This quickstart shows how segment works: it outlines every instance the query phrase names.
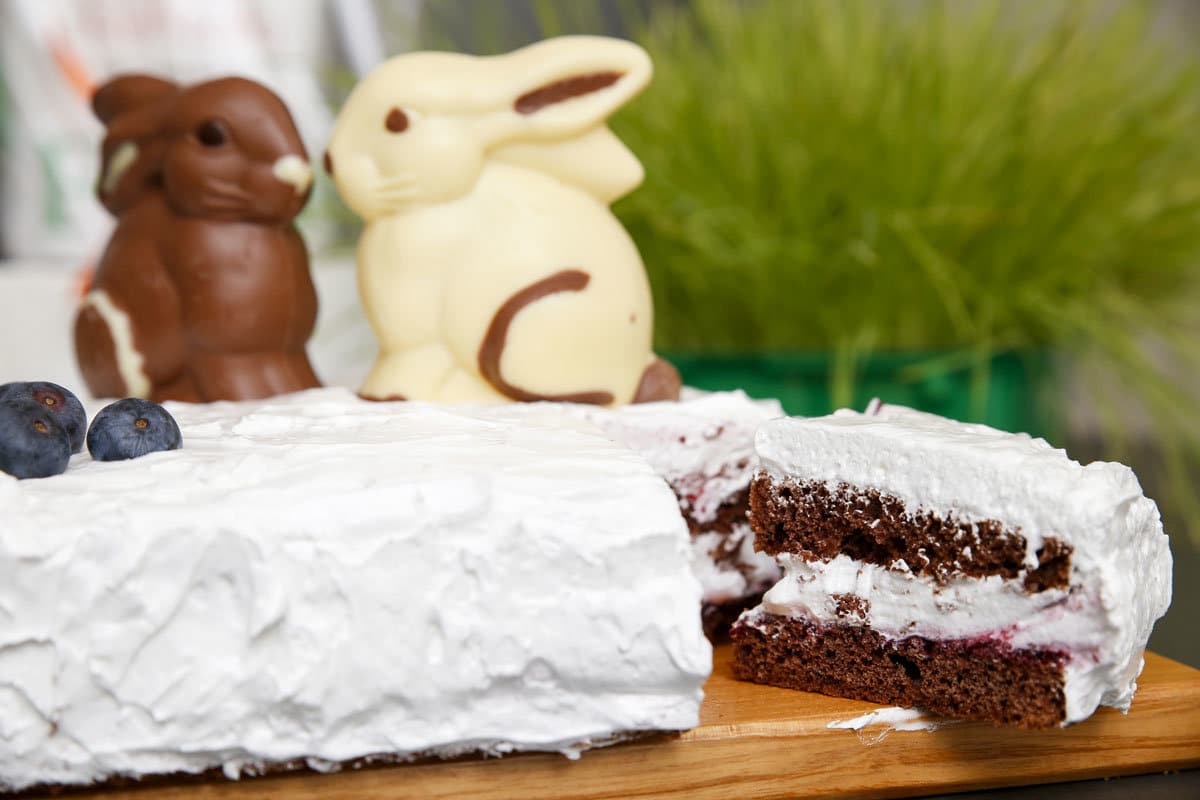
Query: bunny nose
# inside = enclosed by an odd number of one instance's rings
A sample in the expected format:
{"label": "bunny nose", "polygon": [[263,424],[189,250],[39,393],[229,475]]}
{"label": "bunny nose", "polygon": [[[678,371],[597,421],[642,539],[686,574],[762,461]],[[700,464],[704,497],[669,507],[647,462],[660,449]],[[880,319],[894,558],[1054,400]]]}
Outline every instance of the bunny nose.
{"label": "bunny nose", "polygon": [[313,176],[311,167],[305,160],[295,154],[289,154],[278,159],[273,166],[272,172],[280,181],[292,185],[295,189],[297,194],[305,194],[312,182]]}

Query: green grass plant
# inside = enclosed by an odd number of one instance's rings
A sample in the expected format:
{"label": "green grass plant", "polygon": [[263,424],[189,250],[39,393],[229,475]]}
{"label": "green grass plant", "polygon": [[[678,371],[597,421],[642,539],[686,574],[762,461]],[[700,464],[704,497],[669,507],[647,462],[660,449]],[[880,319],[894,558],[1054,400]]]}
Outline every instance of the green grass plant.
{"label": "green grass plant", "polygon": [[617,208],[642,249],[656,294],[658,346],[663,350],[722,353],[827,350],[835,355],[831,385],[849,395],[858,366],[874,352],[941,349],[976,364],[976,389],[986,392],[986,364],[994,353],[1034,348],[1086,362],[1101,379],[1090,386],[1112,457],[1127,455],[1135,418],[1149,421],[1170,468],[1174,499],[1200,520],[1189,477],[1200,473],[1200,420],[1194,376],[1200,373],[1200,60],[1154,29],[1155,3],[875,2],[868,0],[698,0],[689,11],[660,6],[636,31],[656,61],[656,78],[646,95],[613,125],[647,167],[647,183]]}

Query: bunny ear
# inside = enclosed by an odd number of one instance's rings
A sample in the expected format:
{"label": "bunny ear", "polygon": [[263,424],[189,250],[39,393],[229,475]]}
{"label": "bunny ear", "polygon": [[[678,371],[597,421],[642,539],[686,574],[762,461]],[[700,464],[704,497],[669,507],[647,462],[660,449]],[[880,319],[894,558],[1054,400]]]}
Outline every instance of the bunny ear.
{"label": "bunny ear", "polygon": [[93,110],[107,129],[101,148],[101,168],[96,187],[98,197],[109,211],[118,215],[133,202],[140,198],[159,173],[163,152],[161,137],[168,104],[160,101],[178,92],[178,87],[170,82],[149,76],[131,75],[111,80],[100,88],[93,98]]}
{"label": "bunny ear", "polygon": [[498,147],[492,151],[492,158],[500,162],[537,170],[585,191],[607,206],[634,189],[643,181],[644,171],[639,161],[606,125],[601,125],[580,135],[555,141],[519,141]]}
{"label": "bunny ear", "polygon": [[518,118],[511,120],[516,138],[551,138],[575,135],[598,125],[646,86],[652,74],[652,64],[646,52],[631,42],[604,37],[572,36],[547,40],[519,50],[499,60],[497,83],[508,96],[509,109]]}
{"label": "bunny ear", "polygon": [[92,108],[97,118],[107,126],[113,119],[131,109],[151,104],[163,97],[177,90],[177,85],[169,81],[146,75],[123,75],[107,82],[97,90],[92,99]]}

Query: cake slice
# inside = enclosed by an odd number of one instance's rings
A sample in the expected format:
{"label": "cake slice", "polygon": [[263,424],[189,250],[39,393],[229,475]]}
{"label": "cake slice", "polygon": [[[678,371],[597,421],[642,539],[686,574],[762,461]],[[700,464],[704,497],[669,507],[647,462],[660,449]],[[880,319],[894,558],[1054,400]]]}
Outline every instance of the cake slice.
{"label": "cake slice", "polygon": [[700,586],[690,569],[688,534],[674,495],[645,461],[563,408],[533,405],[472,409],[413,403],[367,403],[343,389],[322,389],[265,401],[168,406],[183,430],[184,449],[106,464],[78,455],[65,475],[23,482],[0,474],[0,791],[219,770],[231,777],[305,766],[318,769],[421,757],[536,750],[568,753],[642,732],[694,727],[712,655],[699,620]]}
{"label": "cake slice", "polygon": [[954,421],[900,407],[873,403],[865,414],[845,410],[821,418],[776,420],[761,427],[755,446],[764,467],[751,484],[751,517],[758,549],[778,557],[785,576],[735,625],[735,673],[745,680],[905,706],[920,706],[938,714],[1033,728],[1060,726],[1087,718],[1100,704],[1128,710],[1152,625],[1170,605],[1172,559],[1156,505],[1145,497],[1131,469],[1116,463],[1079,464],[1041,440]]}
{"label": "cake slice", "polygon": [[629,405],[615,409],[579,405],[571,407],[644,458],[673,489],[691,534],[692,566],[703,587],[702,615],[706,634],[713,639],[725,637],[731,624],[742,611],[758,603],[763,593],[781,577],[779,567],[771,556],[755,551],[747,513],[750,481],[759,468],[753,440],[760,424],[785,415],[778,401],[750,399],[743,391],[705,392],[685,388],[680,400]]}

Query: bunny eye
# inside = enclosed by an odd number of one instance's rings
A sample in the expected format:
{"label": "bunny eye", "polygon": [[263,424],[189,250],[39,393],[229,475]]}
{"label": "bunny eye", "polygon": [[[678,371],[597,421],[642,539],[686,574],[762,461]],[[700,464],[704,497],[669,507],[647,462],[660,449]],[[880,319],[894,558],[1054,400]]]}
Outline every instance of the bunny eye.
{"label": "bunny eye", "polygon": [[407,129],[409,122],[408,116],[399,107],[395,107],[390,110],[385,119],[385,126],[388,131],[394,133],[400,133]]}
{"label": "bunny eye", "polygon": [[228,135],[224,124],[218,120],[211,119],[203,122],[196,128],[195,135],[198,141],[203,145],[207,147],[220,147],[227,141]]}

